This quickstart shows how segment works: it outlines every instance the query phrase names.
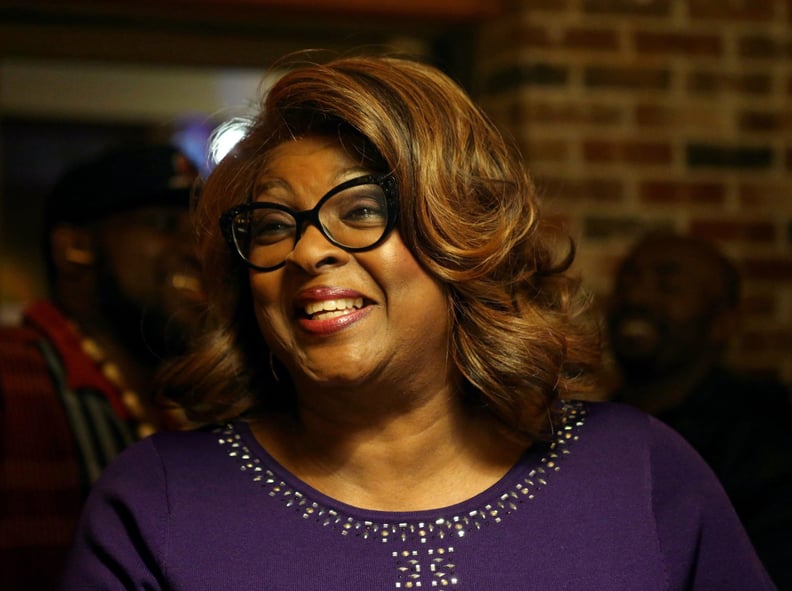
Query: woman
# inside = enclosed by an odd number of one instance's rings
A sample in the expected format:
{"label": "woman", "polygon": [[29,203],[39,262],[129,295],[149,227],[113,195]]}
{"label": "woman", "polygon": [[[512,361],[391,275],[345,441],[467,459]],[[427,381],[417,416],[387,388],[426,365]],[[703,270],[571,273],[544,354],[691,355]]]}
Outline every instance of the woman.
{"label": "woman", "polygon": [[157,435],[132,448],[105,473],[86,509],[63,588],[196,589],[772,589],[715,478],[680,439],[645,415],[616,405],[561,401],[585,392],[599,352],[595,332],[583,314],[585,302],[566,273],[573,254],[545,228],[528,175],[494,127],[455,84],[437,70],[415,62],[384,58],[350,58],[292,69],[269,91],[246,137],[209,177],[197,207],[197,222],[212,311],[220,327],[164,376],[168,391],[198,418],[220,424],[193,432]]}

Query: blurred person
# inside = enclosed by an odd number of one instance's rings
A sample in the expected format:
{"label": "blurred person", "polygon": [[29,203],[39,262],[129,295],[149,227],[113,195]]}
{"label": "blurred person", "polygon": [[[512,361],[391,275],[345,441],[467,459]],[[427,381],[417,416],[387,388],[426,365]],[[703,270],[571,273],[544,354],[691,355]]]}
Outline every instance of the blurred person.
{"label": "blurred person", "polygon": [[163,390],[209,426],[189,432],[156,434],[122,452],[94,486],[83,514],[62,589],[269,589],[330,590],[413,589],[523,590],[528,588],[592,590],[773,589],[718,481],[689,445],[661,422],[627,405],[572,400],[593,387],[593,371],[599,360],[598,329],[578,280],[568,274],[574,249],[547,225],[527,171],[513,149],[458,85],[436,68],[412,60],[362,56],[296,66],[271,87],[244,138],[208,177],[196,209],[200,259],[213,324],[187,356],[171,361],[162,372]]}
{"label": "blurred person", "polygon": [[792,589],[792,414],[788,391],[780,382],[755,378],[728,367],[726,353],[738,330],[741,283],[737,269],[714,245],[699,238],[658,232],[640,239],[628,252],[618,267],[608,309],[608,322],[612,355],[620,372],[621,382],[613,397],[651,413],[678,431],[694,446],[713,469],[729,495],[758,552],[780,589]]}
{"label": "blurred person", "polygon": [[0,328],[0,420],[2,444],[2,514],[0,518],[0,587],[4,589],[52,589],[57,581],[85,495],[104,467],[128,444],[157,430],[180,428],[184,419],[176,407],[160,408],[151,397],[153,372],[164,358],[184,352],[188,336],[199,324],[203,296],[188,217],[191,192],[197,177],[195,165],[171,145],[121,145],[67,171],[57,182],[45,205],[43,243],[51,299],[34,302],[24,310],[21,325]]}

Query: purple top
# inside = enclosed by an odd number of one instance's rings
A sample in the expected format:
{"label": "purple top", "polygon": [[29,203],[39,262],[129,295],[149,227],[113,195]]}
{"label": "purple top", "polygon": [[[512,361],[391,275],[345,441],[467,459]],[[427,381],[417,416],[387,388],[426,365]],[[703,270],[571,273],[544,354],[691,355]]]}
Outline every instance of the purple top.
{"label": "purple top", "polygon": [[259,445],[245,422],[239,421],[217,429],[155,435],[128,448],[102,475],[85,508],[62,589],[279,590],[497,589],[502,590],[549,589],[597,590],[774,590],[717,480],[696,453],[668,427],[639,411],[614,403],[571,403],[551,445],[533,448],[494,486],[463,503],[441,509],[408,513],[391,513],[357,509],[323,495],[287,472]]}

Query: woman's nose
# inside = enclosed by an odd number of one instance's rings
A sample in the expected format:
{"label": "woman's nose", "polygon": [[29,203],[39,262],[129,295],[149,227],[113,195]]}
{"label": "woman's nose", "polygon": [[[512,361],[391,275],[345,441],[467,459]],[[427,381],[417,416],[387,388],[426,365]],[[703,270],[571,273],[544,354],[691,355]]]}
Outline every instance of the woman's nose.
{"label": "woman's nose", "polygon": [[300,267],[309,272],[316,272],[326,267],[339,266],[348,261],[351,255],[339,247],[333,244],[323,235],[319,229],[312,224],[306,223],[291,252],[287,255],[286,262]]}

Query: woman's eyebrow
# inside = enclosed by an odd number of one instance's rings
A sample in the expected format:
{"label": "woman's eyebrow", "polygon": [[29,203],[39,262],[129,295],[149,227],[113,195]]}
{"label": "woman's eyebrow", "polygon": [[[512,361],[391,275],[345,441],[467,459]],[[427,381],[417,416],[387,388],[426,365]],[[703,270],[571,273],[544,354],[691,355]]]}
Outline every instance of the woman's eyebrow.
{"label": "woman's eyebrow", "polygon": [[282,179],[278,178],[271,178],[257,181],[253,189],[253,196],[254,198],[273,189],[280,188],[289,191],[291,190],[289,183]]}

